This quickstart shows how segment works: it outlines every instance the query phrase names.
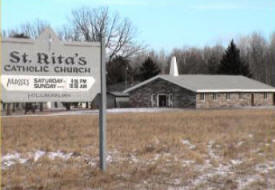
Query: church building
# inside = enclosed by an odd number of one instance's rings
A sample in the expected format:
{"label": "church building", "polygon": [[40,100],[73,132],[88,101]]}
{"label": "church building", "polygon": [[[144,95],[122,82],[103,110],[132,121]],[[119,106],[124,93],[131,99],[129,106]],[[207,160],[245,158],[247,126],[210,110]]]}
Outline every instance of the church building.
{"label": "church building", "polygon": [[176,58],[173,56],[171,63],[169,75],[158,75],[125,90],[124,93],[129,93],[129,102],[132,107],[163,107],[186,108],[218,108],[250,106],[270,106],[275,105],[275,88],[266,84],[260,82],[240,75],[207,75],[197,74],[179,75],[177,65]]}

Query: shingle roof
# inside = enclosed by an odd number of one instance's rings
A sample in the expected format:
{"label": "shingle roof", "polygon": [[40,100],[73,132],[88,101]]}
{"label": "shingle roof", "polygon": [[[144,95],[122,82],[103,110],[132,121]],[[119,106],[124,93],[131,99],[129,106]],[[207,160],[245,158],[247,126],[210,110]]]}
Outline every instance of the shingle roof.
{"label": "shingle roof", "polygon": [[275,92],[275,88],[266,84],[260,82],[240,75],[180,75],[176,77],[169,75],[159,75],[154,77],[132,87],[125,90],[124,92],[127,93],[149,83],[157,79],[162,79],[194,92]]}

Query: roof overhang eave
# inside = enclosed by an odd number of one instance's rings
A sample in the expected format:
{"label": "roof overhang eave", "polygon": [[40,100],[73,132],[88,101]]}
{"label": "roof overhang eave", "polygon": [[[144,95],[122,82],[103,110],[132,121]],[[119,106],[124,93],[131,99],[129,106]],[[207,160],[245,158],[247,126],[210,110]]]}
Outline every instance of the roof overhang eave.
{"label": "roof overhang eave", "polygon": [[227,92],[275,92],[275,89],[215,89],[217,90],[211,89],[199,89],[201,90],[196,90],[197,93],[212,93]]}

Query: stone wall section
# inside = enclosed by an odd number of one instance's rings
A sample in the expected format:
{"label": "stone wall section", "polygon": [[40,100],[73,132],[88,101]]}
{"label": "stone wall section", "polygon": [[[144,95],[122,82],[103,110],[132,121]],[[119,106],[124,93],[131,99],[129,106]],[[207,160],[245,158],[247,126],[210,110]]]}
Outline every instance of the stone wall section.
{"label": "stone wall section", "polygon": [[167,95],[172,94],[172,100],[173,104],[169,107],[182,108],[191,107],[195,108],[196,95],[195,93],[186,89],[180,87],[174,84],[162,79],[157,79],[141,87],[134,90],[129,93],[130,97],[129,99],[131,107],[156,107],[156,105],[152,105],[152,100],[151,102],[152,94],[158,95],[156,94],[165,94]]}
{"label": "stone wall section", "polygon": [[[227,93],[215,93],[216,95],[216,99],[212,98],[214,93],[205,93],[205,100],[201,100],[201,97],[199,92],[196,96],[196,108],[225,108],[232,107],[253,106],[269,106],[273,105],[273,93],[266,93],[267,96],[265,100],[264,95],[264,93],[244,93],[232,92],[234,93],[229,93],[231,98],[227,99],[226,96]],[[252,105],[252,94],[254,94],[254,105]]]}
{"label": "stone wall section", "polygon": [[266,100],[264,97],[264,93],[254,93],[254,105],[257,106],[270,106],[274,104],[273,99],[273,95],[274,97],[273,93],[266,93],[267,97],[266,95]]}

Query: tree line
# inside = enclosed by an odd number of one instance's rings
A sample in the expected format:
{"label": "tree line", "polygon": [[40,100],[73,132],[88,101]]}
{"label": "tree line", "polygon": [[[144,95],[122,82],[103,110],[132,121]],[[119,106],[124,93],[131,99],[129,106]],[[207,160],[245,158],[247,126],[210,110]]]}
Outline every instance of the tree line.
{"label": "tree line", "polygon": [[[169,72],[170,61],[172,56],[176,56],[178,65],[179,73],[182,74],[216,74],[239,75],[243,75],[271,85],[275,87],[275,32],[270,38],[270,40],[266,40],[260,33],[253,33],[250,35],[244,36],[234,41],[233,39],[228,45],[228,48],[221,45],[216,45],[212,47],[196,48],[197,47],[181,48],[174,48],[171,53],[165,55],[164,51],[157,52],[155,51],[145,52],[134,57],[130,60],[127,60],[133,69],[131,69],[132,73],[133,81],[138,80],[145,80],[157,74],[168,74]],[[152,73],[148,77],[148,73],[151,69]]]}

